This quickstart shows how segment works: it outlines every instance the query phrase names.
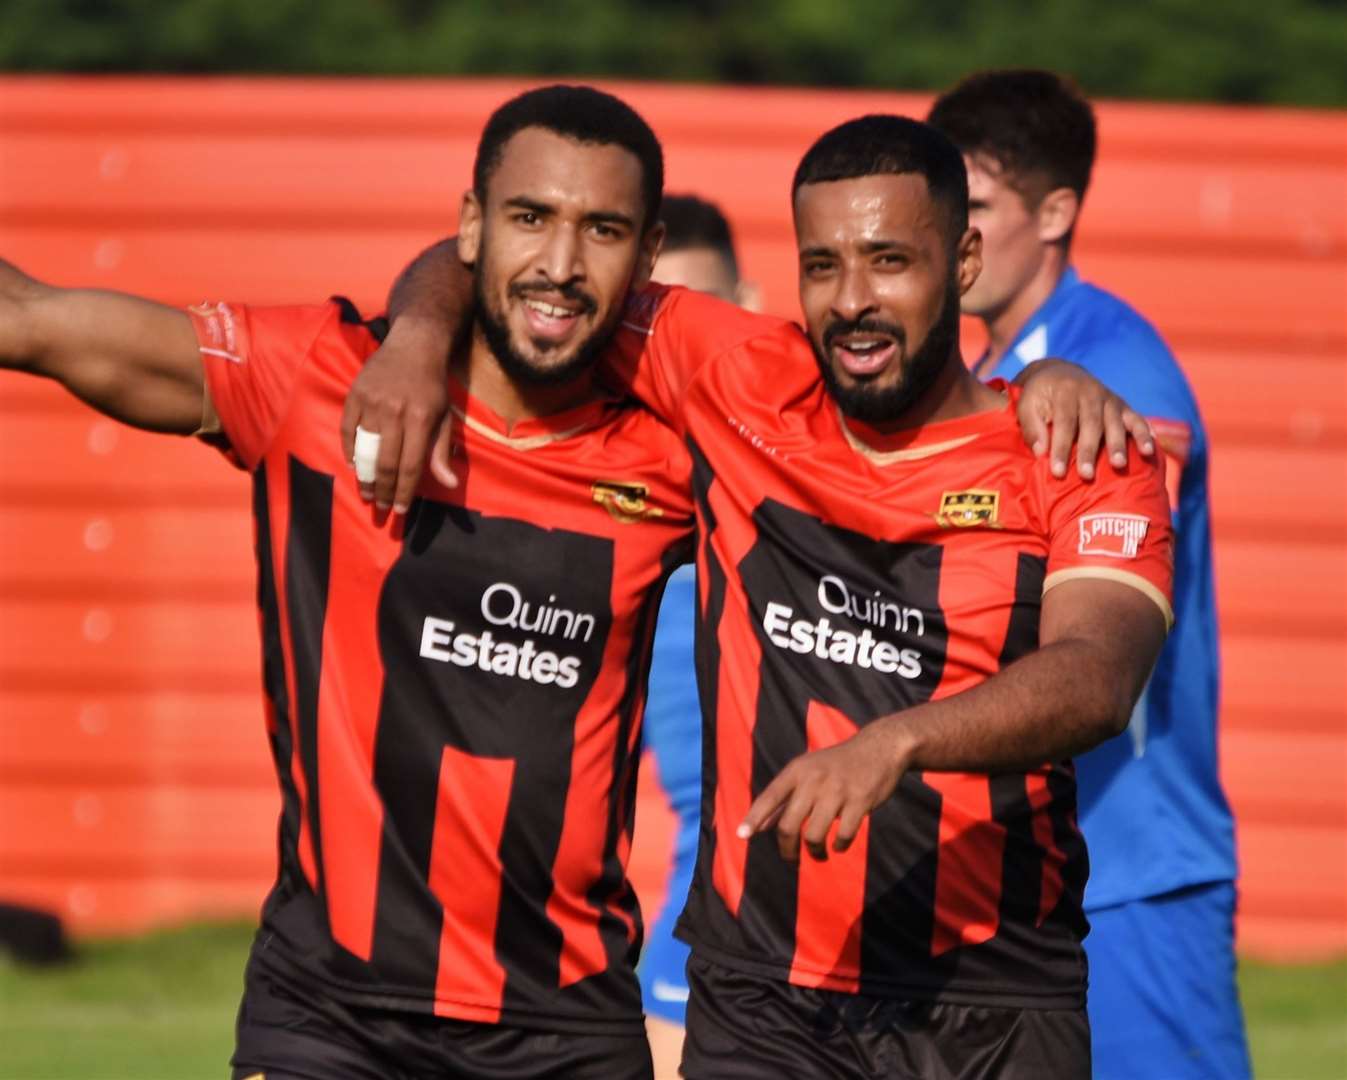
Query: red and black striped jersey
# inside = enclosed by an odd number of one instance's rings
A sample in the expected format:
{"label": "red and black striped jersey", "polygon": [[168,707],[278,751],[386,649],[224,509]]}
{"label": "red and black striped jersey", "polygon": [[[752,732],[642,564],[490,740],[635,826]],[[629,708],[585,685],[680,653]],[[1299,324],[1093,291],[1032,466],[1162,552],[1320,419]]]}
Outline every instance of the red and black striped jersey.
{"label": "red and black striped jersey", "polygon": [[283,799],[278,880],[265,906],[254,959],[337,997],[378,1007],[560,1030],[631,1031],[641,1024],[640,994],[632,971],[641,936],[639,909],[624,871],[631,834],[644,683],[657,606],[668,573],[691,555],[690,460],[677,436],[627,399],[609,398],[511,427],[455,385],[457,489],[445,490],[427,476],[404,523],[378,521],[342,458],[339,421],[347,390],[378,339],[347,303],[266,309],[218,303],[193,309],[210,398],[234,458],[253,473],[265,691]]}
{"label": "red and black striped jersey", "polygon": [[1009,390],[1005,407],[892,435],[844,419],[824,386],[810,345],[794,325],[749,315],[697,293],[655,287],[634,297],[626,313],[616,374],[683,434],[693,454],[700,586],[697,661],[705,722],[702,827],[696,875],[680,931],[696,950],[724,965],[826,989],[954,1001],[1072,1007],[1083,1003],[1086,853],[1076,822],[1074,771],[1068,760],[1001,775],[909,772],[894,797],[876,809],[847,853],[796,865],[782,860],[770,833],[742,842],[734,832],[754,799],[794,756],[834,744],[874,719],[972,687],[1037,647],[1041,596],[1059,582],[1086,575],[1125,582],[1154,599],[1169,620],[1171,526],[1159,468],[1134,457],[1122,475],[1105,466],[1094,482],[1054,478],[1023,444]]}

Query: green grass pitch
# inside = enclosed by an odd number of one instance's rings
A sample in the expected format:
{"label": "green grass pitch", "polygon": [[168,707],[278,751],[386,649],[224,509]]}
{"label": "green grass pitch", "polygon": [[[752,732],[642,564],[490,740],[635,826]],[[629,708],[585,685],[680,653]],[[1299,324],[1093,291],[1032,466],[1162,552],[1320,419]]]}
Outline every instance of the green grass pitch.
{"label": "green grass pitch", "polygon": [[[43,971],[19,968],[0,959],[0,1080],[217,1080],[226,1075],[244,961],[252,931],[244,925],[203,925],[127,939],[84,943],[74,963]],[[1345,1080],[1347,1076],[1347,959],[1336,963],[1299,967],[1243,963],[1240,978],[1258,1080]]]}

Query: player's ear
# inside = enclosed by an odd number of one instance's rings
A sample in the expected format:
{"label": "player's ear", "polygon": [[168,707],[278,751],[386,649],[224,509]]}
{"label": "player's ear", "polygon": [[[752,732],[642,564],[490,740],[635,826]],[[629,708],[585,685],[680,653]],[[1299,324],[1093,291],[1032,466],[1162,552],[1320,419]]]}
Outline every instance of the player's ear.
{"label": "player's ear", "polygon": [[632,289],[640,289],[650,281],[654,265],[659,255],[665,236],[665,225],[658,221],[655,225],[645,231],[640,238],[638,258],[632,281]]}
{"label": "player's ear", "polygon": [[1038,228],[1038,237],[1041,242],[1047,244],[1058,243],[1070,234],[1075,225],[1080,207],[1080,199],[1071,188],[1061,187],[1051,190],[1040,202],[1036,213]]}
{"label": "player's ear", "polygon": [[458,239],[458,253],[461,261],[472,266],[476,261],[480,250],[482,218],[482,208],[475,191],[470,189],[464,193],[461,206]]}
{"label": "player's ear", "polygon": [[982,235],[977,227],[969,226],[964,232],[959,241],[956,253],[955,264],[959,290],[961,297],[974,284],[982,270]]}

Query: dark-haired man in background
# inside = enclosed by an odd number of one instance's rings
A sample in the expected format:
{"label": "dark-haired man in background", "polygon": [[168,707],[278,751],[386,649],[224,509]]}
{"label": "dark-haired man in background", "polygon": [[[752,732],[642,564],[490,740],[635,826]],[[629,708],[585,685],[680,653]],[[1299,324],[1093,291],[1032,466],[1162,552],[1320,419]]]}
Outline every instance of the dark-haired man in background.
{"label": "dark-haired man in background", "polygon": [[691,553],[690,458],[678,439],[652,417],[594,382],[594,361],[609,343],[630,289],[646,281],[658,247],[663,154],[650,128],[622,101],[588,88],[548,87],[508,101],[486,124],[461,218],[461,252],[474,261],[478,322],[436,383],[460,422],[454,447],[461,476],[453,491],[428,481],[412,514],[390,518],[360,500],[337,435],[348,386],[384,334],[345,303],[268,308],[219,303],[179,311],[128,295],[46,287],[0,262],[0,364],[52,378],[107,415],[155,431],[208,434],[253,474],[266,705],[282,801],[278,871],[249,960],[233,1076],[277,1080],[385,1080],[391,1076],[645,1080],[652,1075],[634,966],[640,915],[624,871],[631,830],[644,673],[657,602],[668,574]]}
{"label": "dark-haired man in background", "polygon": [[[957,303],[979,273],[979,234],[967,226],[967,179],[959,151],[930,127],[900,117],[864,117],[826,133],[802,159],[792,190],[807,337],[791,324],[748,314],[692,291],[654,287],[634,296],[617,337],[626,359],[614,372],[691,447],[698,522],[698,670],[704,725],[703,813],[696,875],[679,933],[692,947],[684,1075],[709,1080],[846,1075],[1025,1078],[1089,1076],[1081,903],[1086,866],[1068,757],[1121,730],[1162,643],[1169,617],[1169,523],[1159,470],[1133,455],[1119,468],[1059,481],[1023,444],[1015,419],[1016,389],[982,386],[961,363]],[[463,272],[430,252],[394,312],[434,321]]]}
{"label": "dark-haired man in background", "polygon": [[1092,108],[1072,83],[1053,72],[991,71],[971,76],[936,101],[929,120],[962,150],[969,171],[971,223],[983,233],[983,271],[961,305],[986,323],[990,345],[975,369],[983,377],[1012,379],[1043,356],[1065,356],[1080,364],[1147,415],[1165,456],[1175,533],[1174,603],[1177,623],[1125,733],[1077,760],[1082,828],[1090,845],[1091,869],[1085,908],[1091,922],[1089,1003],[1095,1048],[1094,1075],[1101,1080],[1149,1077],[1239,1079],[1250,1072],[1235,974],[1233,931],[1236,868],[1233,819],[1219,779],[1217,745],[1219,658],[1207,496],[1208,441],[1194,395],[1168,347],[1150,324],[1124,301],[1082,280],[1070,262],[1071,246],[1094,161],[1097,135]]}

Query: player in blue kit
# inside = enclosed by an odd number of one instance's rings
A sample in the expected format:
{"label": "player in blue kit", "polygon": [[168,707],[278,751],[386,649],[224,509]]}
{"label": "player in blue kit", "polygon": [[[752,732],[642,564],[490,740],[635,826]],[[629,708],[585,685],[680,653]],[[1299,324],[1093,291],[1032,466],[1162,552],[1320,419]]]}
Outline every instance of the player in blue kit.
{"label": "player in blue kit", "polygon": [[[657,624],[645,715],[644,738],[653,755],[659,782],[677,819],[675,846],[664,903],[650,927],[638,971],[657,1076],[676,1076],[681,1055],[688,989],[685,970],[689,948],[672,934],[686,898],[695,865],[700,814],[701,718],[695,678],[693,639],[696,581],[693,565],[676,570],[667,585]],[[757,287],[741,278],[730,226],[717,206],[691,195],[665,195],[660,213],[666,234],[653,274],[656,280],[713,294],[751,310],[758,310]]]}
{"label": "player in blue kit", "polygon": [[1090,962],[1089,1007],[1096,1079],[1248,1077],[1250,1069],[1236,982],[1233,943],[1236,865],[1233,819],[1218,776],[1217,733],[1219,663],[1209,521],[1207,438],[1193,393],[1168,347],[1153,327],[1127,303],[1082,279],[1070,264],[1070,246],[1095,156],[1095,123],[1091,107],[1070,82],[1048,71],[1001,71],[974,74],[937,100],[928,119],[963,151],[969,171],[970,223],[982,231],[984,271],[962,300],[962,310],[985,321],[990,343],[976,370],[982,378],[1014,378],[1025,366],[1050,355],[1067,357],[1080,364],[1147,416],[1165,454],[1175,536],[1174,601],[1176,624],[1126,732],[1077,759],[1081,819],[1092,862],[1084,905],[1093,929],[1085,942]]}

